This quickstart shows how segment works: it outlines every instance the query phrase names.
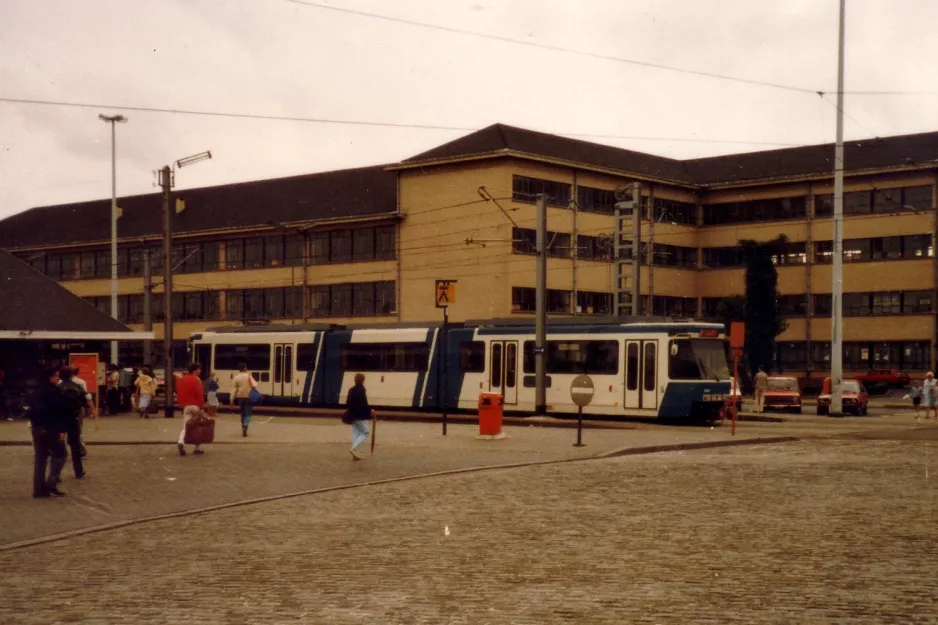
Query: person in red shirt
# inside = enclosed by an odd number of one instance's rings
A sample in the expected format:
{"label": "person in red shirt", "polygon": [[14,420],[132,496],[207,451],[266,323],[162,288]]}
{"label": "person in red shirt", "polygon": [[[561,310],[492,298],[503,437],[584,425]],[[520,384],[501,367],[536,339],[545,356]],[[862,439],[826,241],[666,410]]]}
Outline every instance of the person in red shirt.
{"label": "person in red shirt", "polygon": [[[179,405],[183,407],[183,426],[177,444],[180,456],[186,456],[185,443],[186,424],[189,420],[201,414],[204,404],[203,386],[200,377],[201,367],[200,363],[191,363],[188,368],[188,375],[177,377],[175,383],[175,391]],[[205,452],[200,449],[200,445],[195,444],[194,454],[200,455]]]}

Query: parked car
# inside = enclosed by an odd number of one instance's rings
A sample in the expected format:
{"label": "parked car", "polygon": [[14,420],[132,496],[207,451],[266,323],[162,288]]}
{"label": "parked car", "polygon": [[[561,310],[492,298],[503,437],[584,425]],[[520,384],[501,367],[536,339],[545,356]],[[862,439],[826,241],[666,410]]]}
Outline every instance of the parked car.
{"label": "parked car", "polygon": [[797,379],[793,377],[780,377],[769,377],[767,381],[767,387],[764,400],[764,408],[769,409],[777,409],[801,413],[802,409],[802,397]]}
{"label": "parked car", "polygon": [[891,386],[898,387],[904,387],[910,385],[910,378],[907,373],[893,369],[883,370],[871,370],[866,373],[855,376],[855,379],[866,385],[872,385],[878,383],[885,383]]}
{"label": "parked car", "polygon": [[[858,415],[866,415],[868,411],[868,406],[869,396],[862,382],[858,380],[854,379],[852,380],[843,380],[842,387],[842,408],[844,413],[852,413]],[[825,378],[822,393],[818,398],[818,404],[817,411],[818,415],[826,415],[830,413],[831,393],[831,378]]]}

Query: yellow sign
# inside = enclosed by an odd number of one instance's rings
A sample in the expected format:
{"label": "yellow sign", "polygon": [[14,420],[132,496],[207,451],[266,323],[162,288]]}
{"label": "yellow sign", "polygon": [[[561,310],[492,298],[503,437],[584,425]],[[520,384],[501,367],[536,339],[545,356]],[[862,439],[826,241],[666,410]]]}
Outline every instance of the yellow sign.
{"label": "yellow sign", "polygon": [[456,300],[455,280],[437,280],[435,288],[435,300],[437,308],[445,308],[452,304],[454,304]]}

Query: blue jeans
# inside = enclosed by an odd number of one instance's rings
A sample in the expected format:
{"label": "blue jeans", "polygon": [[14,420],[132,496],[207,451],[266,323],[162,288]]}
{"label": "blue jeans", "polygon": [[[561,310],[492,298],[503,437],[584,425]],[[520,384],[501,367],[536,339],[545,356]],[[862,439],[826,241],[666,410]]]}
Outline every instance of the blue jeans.
{"label": "blue jeans", "polygon": [[249,398],[239,398],[238,401],[240,407],[241,419],[241,423],[242,427],[248,427],[251,421],[253,406]]}
{"label": "blue jeans", "polygon": [[356,450],[361,444],[367,440],[370,434],[368,427],[369,424],[367,420],[354,421],[352,425],[353,438],[352,449]]}

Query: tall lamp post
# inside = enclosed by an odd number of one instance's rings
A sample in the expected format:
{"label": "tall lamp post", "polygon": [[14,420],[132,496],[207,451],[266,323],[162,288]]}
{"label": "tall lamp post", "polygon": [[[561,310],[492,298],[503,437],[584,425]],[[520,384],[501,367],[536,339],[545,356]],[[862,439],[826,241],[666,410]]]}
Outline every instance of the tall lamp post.
{"label": "tall lamp post", "polygon": [[[118,320],[118,306],[117,283],[118,276],[117,261],[117,226],[118,214],[116,196],[116,123],[125,123],[129,121],[124,115],[116,115],[110,116],[99,113],[98,118],[111,125],[112,152],[111,164],[112,173],[111,232],[110,264],[111,268],[111,317]],[[110,363],[118,363],[118,341],[111,341],[110,348]]]}
{"label": "tall lamp post", "polygon": [[[174,212],[171,206],[171,189],[174,183],[173,170],[168,165],[161,168],[159,179],[162,190],[164,229],[163,251],[164,289],[164,391],[165,395],[164,418],[173,418],[175,397],[174,396],[173,360],[172,346],[173,336],[172,298],[173,272],[172,241],[172,217]],[[175,161],[176,168],[181,168],[212,157],[211,152],[207,151]]]}

